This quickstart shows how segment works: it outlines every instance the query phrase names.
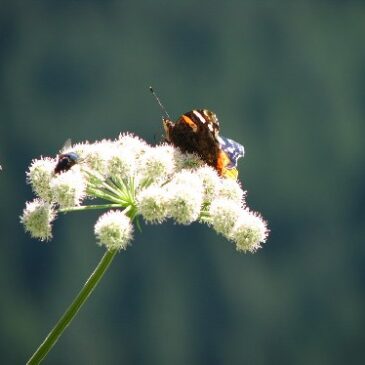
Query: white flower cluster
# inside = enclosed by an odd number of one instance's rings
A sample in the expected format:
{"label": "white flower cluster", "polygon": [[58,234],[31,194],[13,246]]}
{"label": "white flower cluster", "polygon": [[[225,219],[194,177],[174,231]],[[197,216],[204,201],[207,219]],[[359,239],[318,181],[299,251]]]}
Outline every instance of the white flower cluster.
{"label": "white flower cluster", "polygon": [[133,230],[133,226],[131,225],[130,218],[125,215],[124,212],[116,210],[118,211],[109,211],[101,216],[96,223],[94,228],[95,234],[97,238],[100,245],[104,245],[111,250],[115,249],[117,250],[126,249],[127,245],[130,241],[132,237]]}
{"label": "white flower cluster", "polygon": [[[26,204],[21,220],[27,230],[33,237],[45,240],[52,238],[51,225],[58,211],[65,212],[75,210],[109,208],[122,209],[109,211],[100,217],[95,226],[95,233],[99,243],[111,250],[125,249],[132,238],[133,228],[132,222],[140,216],[147,222],[156,224],[171,219],[180,224],[189,224],[197,220],[208,224],[219,233],[235,243],[237,250],[255,252],[265,240],[268,234],[266,223],[259,214],[251,212],[245,205],[245,193],[237,181],[219,176],[214,169],[206,165],[194,154],[183,154],[179,149],[167,144],[151,146],[139,138],[130,134],[122,134],[115,140],[104,140],[99,142],[76,144],[61,154],[73,153],[78,157],[76,163],[54,172],[60,159],[42,158],[33,161],[27,173],[27,180],[37,197],[34,201]],[[87,199],[101,198],[109,204],[91,205],[82,205]]]}

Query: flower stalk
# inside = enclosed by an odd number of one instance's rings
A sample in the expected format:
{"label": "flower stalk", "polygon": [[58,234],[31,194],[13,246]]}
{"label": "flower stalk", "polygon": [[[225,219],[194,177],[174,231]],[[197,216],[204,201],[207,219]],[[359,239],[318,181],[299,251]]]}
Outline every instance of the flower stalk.
{"label": "flower stalk", "polygon": [[85,303],[104,275],[117,253],[117,250],[109,251],[107,250],[97,266],[86,282],[85,284],[72,303],[59,320],[39,347],[31,357],[27,363],[27,364],[32,365],[38,364],[42,361],[58,340],[68,326]]}
{"label": "flower stalk", "polygon": [[96,205],[92,205],[78,206],[68,208],[60,209],[59,208],[58,212],[63,213],[65,213],[77,211],[94,210],[107,209],[117,208],[121,208],[124,207],[120,204],[100,204]]}

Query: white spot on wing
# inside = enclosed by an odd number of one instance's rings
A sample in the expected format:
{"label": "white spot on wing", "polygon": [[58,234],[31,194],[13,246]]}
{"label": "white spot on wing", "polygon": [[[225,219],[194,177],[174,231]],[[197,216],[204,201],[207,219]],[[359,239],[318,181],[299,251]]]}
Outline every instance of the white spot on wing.
{"label": "white spot on wing", "polygon": [[205,124],[206,122],[206,121],[202,115],[201,114],[201,113],[196,110],[193,110],[193,114],[199,119],[202,124]]}

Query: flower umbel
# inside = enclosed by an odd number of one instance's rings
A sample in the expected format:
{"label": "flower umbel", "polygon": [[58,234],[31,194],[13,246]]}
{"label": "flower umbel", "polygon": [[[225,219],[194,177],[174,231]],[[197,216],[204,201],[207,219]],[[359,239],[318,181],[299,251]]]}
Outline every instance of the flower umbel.
{"label": "flower umbel", "polygon": [[[56,159],[47,157],[33,160],[27,175],[27,179],[36,195],[41,198],[27,205],[22,217],[23,223],[32,236],[43,240],[52,238],[51,223],[57,211],[66,212],[95,209],[121,209],[106,214],[99,219],[94,229],[99,243],[111,250],[125,249],[132,236],[132,225],[140,217],[148,223],[160,224],[169,218],[180,224],[188,225],[196,221],[208,223],[216,231],[235,243],[238,251],[247,252],[254,252],[266,241],[268,230],[265,222],[260,215],[250,212],[245,206],[245,192],[237,181],[219,176],[216,170],[206,164],[195,154],[182,153],[179,149],[169,144],[152,146],[133,134],[122,134],[115,140],[104,140],[93,143],[79,143],[68,148],[67,153],[74,151],[80,157],[77,164],[59,174],[54,173]],[[88,201],[97,198],[103,202],[89,205]]]}

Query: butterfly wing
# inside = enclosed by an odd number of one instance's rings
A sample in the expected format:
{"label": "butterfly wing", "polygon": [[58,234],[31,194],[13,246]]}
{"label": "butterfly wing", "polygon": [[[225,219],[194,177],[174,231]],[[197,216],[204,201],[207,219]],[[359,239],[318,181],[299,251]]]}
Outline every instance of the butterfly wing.
{"label": "butterfly wing", "polygon": [[226,168],[233,168],[237,167],[237,162],[240,157],[244,157],[245,151],[243,145],[242,145],[235,141],[231,139],[221,136],[219,136],[219,139],[220,147],[227,155],[230,161],[230,164],[226,166],[228,167]]}

